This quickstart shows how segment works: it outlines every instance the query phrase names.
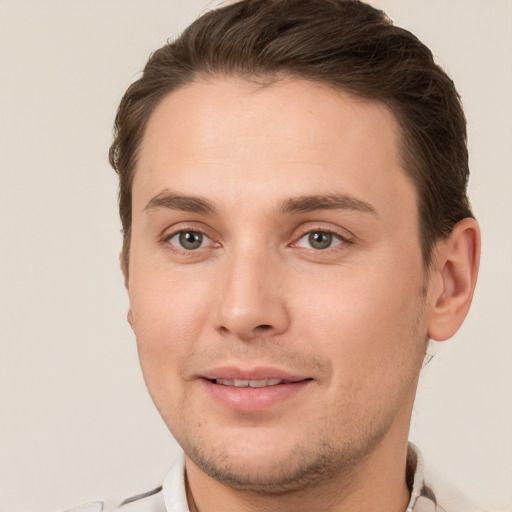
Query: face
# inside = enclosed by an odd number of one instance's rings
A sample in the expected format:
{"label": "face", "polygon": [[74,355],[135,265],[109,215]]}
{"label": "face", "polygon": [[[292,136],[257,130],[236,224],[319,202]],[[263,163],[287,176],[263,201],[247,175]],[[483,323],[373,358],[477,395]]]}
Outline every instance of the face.
{"label": "face", "polygon": [[187,464],[235,487],[281,491],[328,476],[350,471],[380,446],[406,437],[416,384],[425,349],[428,318],[428,287],[422,264],[415,188],[402,169],[397,149],[399,130],[393,115],[384,105],[363,100],[305,81],[282,81],[266,87],[228,78],[195,83],[168,95],[152,114],[144,137],[133,186],[133,217],[129,277],[130,318],[137,338],[140,359],[147,386],[160,413],[187,455]]}

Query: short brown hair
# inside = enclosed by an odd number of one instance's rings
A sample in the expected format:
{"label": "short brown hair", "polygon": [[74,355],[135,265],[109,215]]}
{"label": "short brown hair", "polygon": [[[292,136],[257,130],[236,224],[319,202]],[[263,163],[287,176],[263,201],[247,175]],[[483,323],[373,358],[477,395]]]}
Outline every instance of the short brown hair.
{"label": "short brown hair", "polygon": [[166,94],[205,76],[236,76],[249,79],[263,79],[266,83],[289,77],[311,80],[367,98],[383,102],[391,108],[402,129],[400,152],[404,168],[415,184],[418,196],[420,240],[425,267],[431,262],[433,244],[438,240],[448,236],[457,222],[472,215],[466,191],[469,174],[465,116],[454,83],[434,61],[431,51],[408,31],[394,25],[384,13],[358,0],[244,0],[206,13],[189,26],[180,37],[157,50],[149,59],[140,78],[129,87],[121,101],[115,121],[115,139],[110,149],[110,161],[120,178],[119,206],[124,238],[122,258],[127,272],[128,268],[132,213],[131,192],[137,158],[149,116]]}

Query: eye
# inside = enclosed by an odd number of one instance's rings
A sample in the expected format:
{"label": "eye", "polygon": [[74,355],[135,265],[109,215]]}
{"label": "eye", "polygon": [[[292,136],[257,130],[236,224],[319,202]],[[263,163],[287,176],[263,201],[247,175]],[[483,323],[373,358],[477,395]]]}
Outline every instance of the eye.
{"label": "eye", "polygon": [[323,250],[331,248],[341,244],[344,241],[341,236],[331,232],[318,230],[316,231],[312,231],[305,234],[301,237],[295,245],[299,247],[310,248],[317,250]]}
{"label": "eye", "polygon": [[169,243],[176,247],[189,251],[195,250],[203,247],[207,245],[210,240],[206,235],[198,231],[187,230],[183,230],[176,233],[171,236],[167,239]]}

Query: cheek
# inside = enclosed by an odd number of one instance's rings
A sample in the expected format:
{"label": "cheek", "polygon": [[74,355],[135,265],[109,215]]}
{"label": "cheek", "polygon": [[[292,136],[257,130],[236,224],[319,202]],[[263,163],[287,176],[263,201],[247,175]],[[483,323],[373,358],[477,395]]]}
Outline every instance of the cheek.
{"label": "cheek", "polygon": [[135,271],[130,277],[130,305],[133,317],[133,326],[136,336],[140,360],[146,379],[161,376],[166,379],[177,377],[178,371],[166,371],[166,368],[179,368],[183,361],[189,355],[202,337],[202,333],[207,322],[208,302],[203,286],[199,289],[191,282],[184,284],[182,279],[159,275],[154,275],[146,270],[141,276]]}
{"label": "cheek", "polygon": [[168,279],[154,279],[150,272],[145,271],[141,277],[135,271],[130,278],[130,300],[140,364],[147,388],[158,410],[167,423],[177,421],[172,412],[183,410],[184,393],[182,376],[186,363],[202,336],[201,329],[205,323],[197,306],[197,295],[191,292],[190,288],[184,288],[181,282],[174,282]]}
{"label": "cheek", "polygon": [[405,364],[412,359],[416,361],[426,339],[426,328],[422,329],[422,299],[421,294],[422,278],[418,273],[413,277],[401,278],[391,271],[383,271],[378,273],[369,271],[362,274],[348,273],[337,281],[332,279],[329,287],[316,282],[318,293],[314,294],[310,292],[308,298],[297,304],[297,308],[303,321],[300,331],[316,341],[317,348],[324,351],[324,355],[332,360],[334,369],[344,381],[355,381],[371,374],[382,381],[391,378],[396,368]]}
{"label": "cheek", "polygon": [[129,298],[135,324],[136,332],[166,331],[170,334],[182,335],[192,329],[200,327],[201,323],[201,316],[208,311],[208,294],[204,279],[190,276],[178,271],[154,268],[149,265],[140,269],[135,268],[130,277]]}
{"label": "cheek", "polygon": [[[415,384],[415,380],[422,363],[425,340],[418,328],[418,308],[422,308],[420,293],[411,293],[411,283],[404,281],[394,285],[370,278],[366,287],[362,279],[353,284],[346,280],[343,287],[334,290],[318,304],[314,299],[309,302],[309,309],[302,315],[309,320],[303,324],[302,332],[308,333],[323,357],[330,361],[332,370],[331,381],[325,392],[326,414],[334,417],[334,423],[340,426],[340,431],[347,432],[369,428],[368,418],[372,418],[372,425],[390,423]],[[308,321],[315,317],[314,325]]]}

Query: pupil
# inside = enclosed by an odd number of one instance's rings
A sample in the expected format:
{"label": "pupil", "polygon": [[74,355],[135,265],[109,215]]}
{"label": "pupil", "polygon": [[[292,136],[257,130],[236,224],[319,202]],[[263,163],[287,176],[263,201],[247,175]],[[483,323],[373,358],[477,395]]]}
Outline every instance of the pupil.
{"label": "pupil", "polygon": [[332,234],[324,232],[314,232],[309,234],[309,242],[312,247],[316,249],[325,249],[331,246],[332,240]]}
{"label": "pupil", "polygon": [[195,232],[182,232],[179,237],[179,241],[183,248],[190,250],[195,249],[201,246],[202,240],[203,237],[201,233]]}

